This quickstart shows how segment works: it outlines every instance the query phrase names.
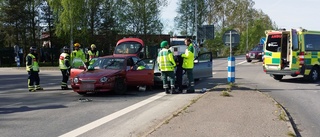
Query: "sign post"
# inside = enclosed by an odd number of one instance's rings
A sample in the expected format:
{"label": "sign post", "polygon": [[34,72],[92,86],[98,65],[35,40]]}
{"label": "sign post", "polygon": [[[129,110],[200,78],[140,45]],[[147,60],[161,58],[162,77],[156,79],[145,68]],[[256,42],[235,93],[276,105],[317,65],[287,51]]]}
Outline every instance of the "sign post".
{"label": "sign post", "polygon": [[238,45],[240,40],[240,36],[237,31],[233,30],[229,30],[225,32],[223,36],[223,40],[226,46],[230,46],[230,57],[228,57],[228,82],[230,83],[234,83],[235,81],[235,57],[232,56],[232,47],[234,47]]}

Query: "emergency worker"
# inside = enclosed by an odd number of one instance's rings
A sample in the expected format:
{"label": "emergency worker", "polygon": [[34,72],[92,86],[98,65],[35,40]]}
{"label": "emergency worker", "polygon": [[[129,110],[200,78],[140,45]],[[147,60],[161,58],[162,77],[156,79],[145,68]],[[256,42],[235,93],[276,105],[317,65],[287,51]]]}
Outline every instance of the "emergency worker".
{"label": "emergency worker", "polygon": [[99,56],[99,51],[96,50],[96,46],[97,45],[93,44],[89,47],[92,49],[88,50],[87,63],[88,61],[90,65],[94,63],[95,62],[91,62],[92,58],[100,57]]}
{"label": "emergency worker", "polygon": [[70,58],[69,53],[70,51],[68,47],[66,46],[64,46],[63,49],[64,52],[60,54],[59,63],[59,67],[61,71],[62,75],[61,89],[64,90],[69,89],[67,85],[68,80],[70,75],[70,67],[71,69],[70,62]]}
{"label": "emergency worker", "polygon": [[38,60],[37,48],[33,46],[31,47],[30,48],[30,52],[26,57],[26,69],[28,73],[28,88],[29,92],[35,92],[37,90],[43,90],[43,89],[40,85],[39,70],[40,71],[39,67]]}
{"label": "emergency worker", "polygon": [[183,57],[183,62],[182,67],[185,71],[186,72],[189,83],[188,86],[187,93],[193,93],[195,92],[194,85],[193,69],[194,65],[194,47],[192,43],[191,44],[191,40],[190,38],[186,38],[185,40],[185,44],[187,47],[187,49],[186,49],[184,54],[181,54],[182,59]]}
{"label": "emergency worker", "polygon": [[[176,66],[176,64],[174,60],[172,52],[169,50],[169,46],[167,41],[162,41],[160,45],[161,49],[162,47],[161,51],[159,51],[158,55],[157,60],[159,67],[159,68],[161,72],[163,83],[163,87],[166,93],[169,94],[174,94],[179,93],[175,91],[175,78],[174,69]],[[171,90],[169,90],[168,80],[167,79],[169,76]]]}
{"label": "emergency worker", "polygon": [[[79,43],[75,43],[74,46],[74,52],[73,50],[70,56],[73,66],[73,67],[77,68],[84,65],[83,63],[85,63],[86,59],[85,61],[85,53],[80,49],[80,45]],[[73,61],[76,59],[80,59],[84,62],[82,63],[83,62],[77,62]]]}

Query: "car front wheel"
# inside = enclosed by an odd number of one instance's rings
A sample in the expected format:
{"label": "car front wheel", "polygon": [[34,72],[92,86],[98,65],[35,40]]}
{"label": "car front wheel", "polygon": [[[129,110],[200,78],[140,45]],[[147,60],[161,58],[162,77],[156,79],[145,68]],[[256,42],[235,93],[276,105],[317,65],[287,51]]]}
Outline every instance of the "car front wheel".
{"label": "car front wheel", "polygon": [[127,90],[127,86],[126,82],[124,78],[116,78],[115,81],[114,88],[114,92],[117,94],[124,94]]}

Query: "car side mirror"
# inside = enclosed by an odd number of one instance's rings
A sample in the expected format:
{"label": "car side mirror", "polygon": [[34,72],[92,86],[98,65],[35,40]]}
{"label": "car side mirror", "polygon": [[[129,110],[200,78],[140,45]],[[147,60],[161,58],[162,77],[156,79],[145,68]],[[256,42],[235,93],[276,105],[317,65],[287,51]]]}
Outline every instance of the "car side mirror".
{"label": "car side mirror", "polygon": [[85,70],[86,69],[85,66],[80,66],[77,68]]}

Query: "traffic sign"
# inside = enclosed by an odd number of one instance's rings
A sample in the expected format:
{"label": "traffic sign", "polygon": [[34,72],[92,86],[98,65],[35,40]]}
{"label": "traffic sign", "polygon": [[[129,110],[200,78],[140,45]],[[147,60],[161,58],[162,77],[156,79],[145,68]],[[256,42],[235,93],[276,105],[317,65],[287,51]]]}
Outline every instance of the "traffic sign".
{"label": "traffic sign", "polygon": [[223,41],[226,46],[230,46],[230,43],[232,47],[234,47],[238,45],[240,41],[240,36],[236,30],[229,30],[225,32],[223,36]]}
{"label": "traffic sign", "polygon": [[197,32],[197,36],[198,38],[196,39],[214,39],[214,25],[201,25],[203,26],[198,26]]}
{"label": "traffic sign", "polygon": [[260,39],[260,44],[264,44],[266,39],[267,38],[263,37]]}

